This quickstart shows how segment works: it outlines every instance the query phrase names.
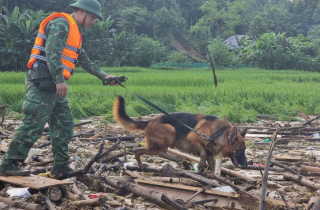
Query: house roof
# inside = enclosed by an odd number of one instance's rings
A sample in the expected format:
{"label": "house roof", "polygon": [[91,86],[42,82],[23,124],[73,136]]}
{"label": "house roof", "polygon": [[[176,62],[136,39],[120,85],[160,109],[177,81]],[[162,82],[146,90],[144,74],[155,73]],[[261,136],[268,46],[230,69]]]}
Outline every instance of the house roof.
{"label": "house roof", "polygon": [[232,36],[231,36],[227,39],[225,41],[226,45],[232,50],[238,48],[239,48],[239,47],[236,37],[237,37],[239,41],[242,37],[245,37],[243,36],[250,37],[246,35],[234,35]]}

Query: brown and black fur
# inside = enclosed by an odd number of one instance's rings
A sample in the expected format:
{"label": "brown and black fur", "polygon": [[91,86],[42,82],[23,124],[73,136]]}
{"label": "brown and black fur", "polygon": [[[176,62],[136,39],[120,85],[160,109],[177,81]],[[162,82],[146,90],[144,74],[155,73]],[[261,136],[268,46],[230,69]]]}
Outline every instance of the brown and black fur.
{"label": "brown and black fur", "polygon": [[[231,124],[231,123],[212,115],[195,114],[187,113],[172,113],[170,114],[185,124],[197,130],[201,133],[211,136],[216,133],[223,131],[222,135],[214,140],[214,144],[203,138],[198,134],[188,129],[180,123],[165,115],[160,116],[148,121],[135,121],[126,114],[125,109],[125,104],[124,99],[120,96],[118,96],[115,101],[113,111],[114,119],[127,130],[143,130],[145,135],[145,147],[135,150],[134,153],[140,167],[143,167],[140,156],[144,154],[153,155],[157,155],[171,159],[167,152],[168,147],[172,148],[176,148],[181,151],[195,155],[200,156],[199,170],[203,170],[206,166],[206,160],[211,171],[214,171],[215,163],[214,156],[220,153],[225,157],[230,157],[235,165],[236,164],[246,165],[247,163],[244,152],[246,147],[245,138],[246,130],[241,133],[238,132],[236,127]],[[240,152],[241,154],[236,154]]]}

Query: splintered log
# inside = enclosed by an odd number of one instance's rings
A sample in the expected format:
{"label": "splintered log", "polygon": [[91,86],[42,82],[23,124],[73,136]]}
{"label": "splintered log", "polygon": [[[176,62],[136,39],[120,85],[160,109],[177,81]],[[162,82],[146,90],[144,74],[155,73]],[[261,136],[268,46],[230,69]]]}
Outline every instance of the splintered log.
{"label": "splintered log", "polygon": [[118,140],[114,145],[109,148],[99,156],[99,158],[103,158],[110,152],[116,149],[117,149],[121,142],[122,141],[118,139]]}
{"label": "splintered log", "polygon": [[309,172],[320,173],[320,167],[314,167],[303,165],[301,165],[300,171],[303,172]]}
{"label": "splintered log", "polygon": [[[237,178],[245,180],[251,184],[255,184],[256,182],[257,181],[249,177],[243,175],[238,172],[227,169],[223,167],[221,167],[221,173],[227,175],[237,177]],[[200,163],[200,158],[196,157],[183,153],[179,152],[179,151],[168,148],[168,152],[175,155],[188,159],[188,160],[193,162]]]}
{"label": "splintered log", "polygon": [[236,177],[240,179],[244,180],[249,183],[252,184],[256,184],[257,181],[247,176],[243,175],[240,173],[236,171],[230,170],[226,168],[223,168],[222,166],[221,170],[222,174],[231,176]]}
{"label": "splintered log", "polygon": [[220,182],[221,183],[225,184],[229,186],[235,190],[235,192],[239,193],[240,189],[235,185],[232,183],[221,177],[219,177],[211,173],[206,173],[204,176],[208,178],[211,178],[216,180]]}
{"label": "splintered log", "polygon": [[62,192],[59,188],[55,187],[50,188],[48,189],[48,193],[47,193],[49,198],[51,199],[49,200],[55,201],[55,202],[60,200],[62,197]]}
{"label": "splintered log", "polygon": [[136,179],[142,179],[156,181],[166,183],[178,183],[189,186],[193,186],[197,187],[201,185],[198,181],[195,181],[191,179],[186,178],[164,177],[152,177],[154,176],[149,177],[145,177],[141,175],[136,172],[128,171],[130,170],[125,170],[124,172],[130,176]]}
{"label": "splintered log", "polygon": [[171,206],[175,209],[180,210],[188,210],[182,206],[174,201],[164,194],[162,194],[161,199],[161,200]]}
{"label": "splintered log", "polygon": [[262,185],[261,192],[259,207],[259,210],[264,210],[265,207],[264,206],[266,194],[267,183],[268,179],[268,175],[273,151],[279,129],[277,129],[273,134],[273,136],[271,138],[271,143],[270,148],[268,153],[268,157],[265,165],[265,169],[264,172]]}
{"label": "splintered log", "polygon": [[294,181],[295,182],[302,185],[307,187],[315,191],[320,189],[320,184],[317,183],[309,180],[305,178],[302,176],[290,174],[288,174],[287,173],[283,175],[286,180]]}
{"label": "splintered log", "polygon": [[8,204],[1,202],[0,203],[0,209],[3,210],[25,210],[20,208],[15,208]]}
{"label": "splintered log", "polygon": [[319,119],[320,117],[320,116],[318,116],[304,123],[303,125],[307,125],[311,123],[315,120]]}
{"label": "splintered log", "polygon": [[279,163],[279,162],[272,160],[271,159],[271,163],[277,166],[285,169],[289,171],[294,174],[299,175],[299,173],[292,169]]}
{"label": "splintered log", "polygon": [[121,152],[121,153],[116,154],[112,156],[106,157],[100,161],[102,162],[100,163],[108,163],[114,159],[121,157],[123,157],[125,154],[125,152]]}
{"label": "splintered log", "polygon": [[211,181],[211,180],[208,179],[202,176],[201,176],[194,174],[189,173],[185,171],[176,171],[176,173],[177,175],[192,179],[199,182],[203,183],[207,185],[209,185],[213,187],[221,187],[221,185]]}
{"label": "splintered log", "polygon": [[123,180],[119,180],[119,181],[111,179],[107,177],[105,177],[104,180],[107,184],[117,189],[120,189],[116,192],[120,193],[120,192],[124,194],[128,192],[128,193],[132,193],[136,196],[138,197],[142,197],[148,199],[148,201],[152,202],[158,205],[168,209],[171,209],[169,205],[164,202],[163,202],[161,198],[163,194],[159,192],[143,187],[137,185],[132,183],[126,182]]}
{"label": "splintered log", "polygon": [[0,197],[0,202],[2,202],[8,204],[9,204],[14,207],[19,208],[30,210],[42,210],[42,206],[38,204],[33,204],[22,201],[22,199],[13,197],[12,198],[8,198]]}
{"label": "splintered log", "polygon": [[56,210],[56,208],[54,204],[52,203],[48,197],[44,196],[43,199],[47,206],[49,210]]}
{"label": "splintered log", "polygon": [[[215,162],[216,162],[215,165],[214,175],[217,177],[220,177],[221,175],[222,160],[222,156],[218,155],[220,156],[217,156]],[[214,182],[219,183],[217,180]]]}

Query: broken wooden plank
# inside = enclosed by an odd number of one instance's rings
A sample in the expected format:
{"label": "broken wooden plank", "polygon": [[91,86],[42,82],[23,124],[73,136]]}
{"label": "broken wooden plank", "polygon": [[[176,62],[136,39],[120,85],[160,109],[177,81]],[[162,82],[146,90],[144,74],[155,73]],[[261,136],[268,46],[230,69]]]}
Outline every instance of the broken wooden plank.
{"label": "broken wooden plank", "polygon": [[275,155],[275,160],[281,161],[285,161],[296,162],[301,161],[302,157],[294,157],[283,155],[277,155],[276,157]]}
{"label": "broken wooden plank", "polygon": [[74,182],[69,182],[57,180],[39,176],[33,175],[29,175],[31,176],[0,176],[0,181],[16,185],[26,187],[28,187],[32,189],[36,189],[38,190],[56,186],[67,185],[72,185],[73,183]]}
{"label": "broken wooden plank", "polygon": [[155,181],[166,183],[174,183],[179,184],[179,183],[184,185],[197,187],[201,185],[198,181],[195,181],[191,179],[186,178],[164,177],[156,177],[152,176],[148,177],[145,177],[141,175],[136,172],[128,171],[130,170],[125,170],[124,172],[130,176],[136,179],[143,179]]}
{"label": "broken wooden plank", "polygon": [[[177,184],[165,183],[153,181],[149,180],[135,179],[135,183],[136,181],[139,185],[141,183],[151,185],[177,189],[190,191],[192,192],[196,192],[202,189],[203,188],[198,187],[194,187]],[[215,190],[206,190],[202,193],[218,196],[234,198],[238,198],[239,196],[238,194],[234,193],[223,192]]]}
{"label": "broken wooden plank", "polygon": [[304,118],[305,121],[309,121],[307,120],[309,119],[300,109],[298,110],[297,111],[302,118]]}

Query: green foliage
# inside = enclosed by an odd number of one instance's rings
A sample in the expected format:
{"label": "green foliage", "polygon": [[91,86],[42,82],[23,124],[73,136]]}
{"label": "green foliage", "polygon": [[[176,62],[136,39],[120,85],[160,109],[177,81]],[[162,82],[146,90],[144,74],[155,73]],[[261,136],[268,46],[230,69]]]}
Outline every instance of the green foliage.
{"label": "green foliage", "polygon": [[177,63],[191,63],[191,59],[190,59],[185,51],[179,52],[176,51],[172,52],[172,53],[168,55],[168,62]]}
{"label": "green foliage", "polygon": [[[272,1],[260,0],[163,0],[100,0],[104,17],[110,17],[102,21],[98,21],[95,25],[84,31],[84,41],[83,45],[90,58],[104,66],[138,65],[147,66],[151,63],[164,61],[163,49],[166,48],[167,55],[176,49],[172,44],[173,39],[184,40],[182,44],[185,49],[193,49],[202,55],[206,56],[207,43],[215,38],[225,39],[232,35],[249,35],[255,41],[266,33],[285,34],[290,49],[283,53],[285,45],[271,47],[272,54],[262,50],[263,55],[259,56],[267,58],[266,64],[258,65],[273,69],[285,69],[289,68],[317,70],[317,66],[320,59],[318,52],[306,53],[302,42],[287,37],[297,37],[300,33],[312,39],[307,42],[307,48],[313,48],[309,42],[315,42],[319,48],[320,40],[319,29],[320,5],[319,0]],[[44,16],[44,11],[48,14],[52,12],[72,12],[68,5],[77,0],[0,0],[0,69],[24,70],[35,36],[40,21]],[[157,52],[150,56],[134,48],[134,47],[148,51]],[[128,41],[137,41],[140,45],[142,40],[148,42],[141,47]],[[235,51],[232,65],[236,62],[240,51]],[[298,64],[290,62],[298,58]],[[147,62],[145,56],[152,60]],[[27,12],[31,9],[38,12]],[[253,54],[245,54],[252,58]],[[159,41],[160,45],[152,41]],[[279,60],[275,57],[280,54]],[[145,49],[149,46],[152,50]],[[2,9],[3,5],[8,9]],[[249,59],[249,63],[255,62]],[[18,6],[20,10],[14,7]]]}
{"label": "green foliage", "polygon": [[125,55],[121,64],[125,66],[130,66],[128,65],[136,66],[140,66],[147,67],[151,66],[151,64],[163,61],[165,59],[167,50],[161,43],[155,40],[144,35],[129,34],[123,41],[122,44],[125,54]]}
{"label": "green foliage", "polygon": [[213,60],[214,64],[220,67],[225,66],[231,65],[232,57],[233,56],[231,52],[229,52],[229,48],[225,45],[225,42],[221,39],[217,38],[215,39],[209,43],[208,48]]}
{"label": "green foliage", "polygon": [[191,26],[190,31],[194,33],[194,32],[198,32],[203,35],[207,38],[217,37],[226,38],[231,35],[235,34],[235,30],[237,26],[241,25],[241,13],[246,11],[245,4],[238,1],[235,1],[231,3],[227,4],[223,6],[213,0],[208,0],[199,8],[205,15],[193,26]]}
{"label": "green foliage", "polygon": [[267,33],[262,36],[254,42],[250,42],[240,53],[239,55],[245,64],[251,63],[262,68],[273,69],[294,69],[305,70],[320,71],[319,62],[318,56],[319,56],[318,46],[309,39],[305,37],[301,34],[296,37],[292,37],[286,38],[284,34]]}
{"label": "green foliage", "polygon": [[20,14],[19,8],[15,7],[12,13],[9,12],[6,7],[2,7],[6,13],[6,15],[0,14],[0,65],[1,69],[16,70],[24,70],[28,61],[33,44],[38,31],[39,24],[44,16],[44,12],[40,10],[36,13],[33,11],[26,11]]}
{"label": "green foliage", "polygon": [[257,38],[264,34],[268,32],[268,26],[265,19],[262,18],[258,15],[257,15],[250,24],[249,33],[250,36],[256,38]]}
{"label": "green foliage", "polygon": [[132,8],[128,8],[121,11],[120,17],[117,24],[118,27],[121,28],[126,31],[134,33],[136,29],[137,26],[140,26],[141,23],[145,22],[146,17],[147,15],[147,11],[146,9],[142,9],[138,7],[134,7]]}

